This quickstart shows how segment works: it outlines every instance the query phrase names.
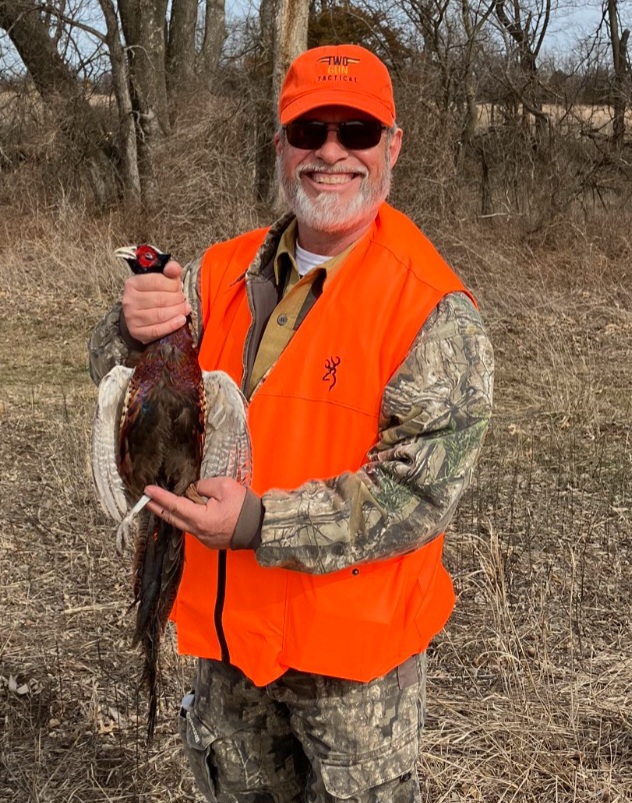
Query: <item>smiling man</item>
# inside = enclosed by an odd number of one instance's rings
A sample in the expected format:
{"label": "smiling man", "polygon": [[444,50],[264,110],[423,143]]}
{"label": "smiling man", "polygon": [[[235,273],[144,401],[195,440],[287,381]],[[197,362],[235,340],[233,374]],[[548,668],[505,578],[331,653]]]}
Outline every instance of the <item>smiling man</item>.
{"label": "smiling man", "polygon": [[254,468],[252,488],[246,489],[227,477],[205,478],[197,486],[207,504],[198,504],[151,485],[151,510],[186,531],[186,563],[174,612],[180,651],[199,657],[194,692],[185,698],[179,720],[186,753],[205,798],[222,803],[327,803],[343,800],[359,803],[408,803],[421,800],[416,770],[425,701],[425,649],[446,622],[455,603],[452,585],[441,559],[444,530],[472,476],[491,413],[493,362],[491,347],[470,294],[411,220],[385,203],[402,143],[388,70],[376,56],[361,47],[346,45],[307,50],[291,65],[280,94],[277,146],[279,178],[292,211],[270,228],[253,231],[210,248],[184,271],[172,261],[162,274],[135,276],[127,280],[123,298],[95,330],[90,345],[92,377],[97,381],[116,363],[132,359],[135,350],[183,325],[188,314],[196,325],[202,369],[227,371],[248,397]]}
{"label": "smiling man", "polygon": [[279,162],[280,180],[286,196],[300,223],[300,238],[305,247],[324,254],[335,254],[337,248],[356,241],[371,225],[381,204],[388,196],[391,180],[391,171],[397,160],[401,146],[402,131],[394,125],[388,128],[378,120],[356,110],[332,105],[320,107],[288,123],[275,138]]}

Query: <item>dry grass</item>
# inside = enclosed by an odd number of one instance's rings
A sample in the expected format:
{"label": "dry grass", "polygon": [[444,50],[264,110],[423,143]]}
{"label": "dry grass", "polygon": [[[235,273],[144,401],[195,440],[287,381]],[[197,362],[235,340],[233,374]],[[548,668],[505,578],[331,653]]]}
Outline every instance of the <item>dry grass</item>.
{"label": "dry grass", "polygon": [[[632,288],[624,220],[601,231],[570,230],[547,246],[506,237],[501,229],[477,229],[471,224],[430,232],[477,294],[495,345],[498,366],[495,419],[478,473],[448,539],[447,559],[460,597],[456,614],[432,648],[426,729],[420,768],[424,801],[624,802],[632,797],[632,654],[629,612],[632,606],[631,484]],[[155,745],[148,751],[143,745],[144,699],[136,694],[139,658],[130,648],[129,566],[114,556],[111,527],[95,503],[86,461],[87,436],[95,392],[86,375],[85,343],[92,326],[119,291],[125,272],[107,254],[135,236],[133,221],[115,218],[93,221],[68,201],[52,209],[9,210],[0,228],[0,583],[3,617],[0,626],[0,802],[5,803],[181,802],[195,800],[188,771],[183,766],[172,719],[189,679],[190,664],[166,649],[163,703]],[[198,184],[180,186],[154,230],[159,245],[168,237],[184,261],[209,238],[230,234],[257,220],[242,195],[236,200],[225,188],[215,220],[196,206],[207,164],[222,172],[214,152],[185,138],[164,168],[170,176],[187,174],[179,159],[190,159]],[[186,137],[199,137],[210,123],[201,122]],[[241,176],[228,173],[223,188]]]}
{"label": "dry grass", "polygon": [[447,560],[456,577],[460,601],[456,615],[434,647],[436,669],[429,685],[430,721],[422,759],[422,783],[429,801],[625,801],[632,795],[632,657],[629,614],[632,590],[632,541],[630,483],[632,476],[631,408],[632,296],[624,252],[616,263],[578,233],[572,250],[550,254],[473,242],[452,241],[453,260],[477,266],[469,278],[476,285],[494,339],[497,362],[496,409],[492,430],[474,487],[467,494],[447,546]]}

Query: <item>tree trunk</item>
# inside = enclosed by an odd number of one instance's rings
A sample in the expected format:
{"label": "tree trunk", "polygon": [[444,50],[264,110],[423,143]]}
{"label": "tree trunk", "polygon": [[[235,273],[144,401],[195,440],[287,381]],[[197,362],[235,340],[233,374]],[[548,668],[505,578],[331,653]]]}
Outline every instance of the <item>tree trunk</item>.
{"label": "tree trunk", "polygon": [[277,7],[274,49],[273,90],[275,110],[277,107],[281,86],[291,62],[307,48],[308,19],[310,0],[278,0]]}
{"label": "tree trunk", "polygon": [[613,59],[614,77],[612,93],[613,103],[613,125],[612,142],[615,149],[620,151],[623,147],[625,134],[625,115],[627,102],[626,89],[626,76],[631,72],[627,56],[627,44],[630,32],[627,28],[620,37],[619,31],[618,8],[618,0],[608,0],[607,4],[609,33]]}
{"label": "tree trunk", "polygon": [[[519,88],[512,86],[517,101],[522,104],[523,124],[530,128],[530,115],[535,118],[535,143],[538,147],[543,141],[548,129],[549,117],[544,111],[538,91],[538,72],[537,59],[547,30],[550,17],[552,0],[543,0],[543,13],[539,22],[539,29],[531,27],[531,15],[522,8],[519,0],[514,0],[510,17],[505,8],[505,0],[495,0],[495,9],[498,20],[517,45],[518,62],[524,82],[523,86]],[[527,16],[523,22],[523,14]]]}
{"label": "tree trunk", "polygon": [[475,50],[478,44],[479,35],[482,27],[491,15],[494,8],[494,0],[486,0],[487,6],[479,4],[476,10],[472,11],[469,0],[461,0],[461,16],[466,37],[466,44],[461,75],[461,81],[466,104],[465,113],[462,129],[462,140],[465,147],[469,146],[475,134],[478,114],[473,76],[473,64]]}
{"label": "tree trunk", "polygon": [[178,92],[192,88],[192,80],[194,76],[196,54],[195,49],[195,38],[197,18],[197,0],[173,0],[169,25],[169,39],[167,53],[167,83],[169,91],[172,96]]}
{"label": "tree trunk", "polygon": [[218,66],[226,36],[225,11],[225,0],[206,0],[205,13],[204,39],[200,56],[200,69],[205,83],[212,90],[213,82]]}
{"label": "tree trunk", "polygon": [[259,77],[255,108],[256,122],[256,132],[255,187],[257,196],[260,201],[267,201],[275,176],[275,159],[272,141],[274,133],[276,113],[275,114],[273,84],[275,27],[275,19],[277,0],[261,0],[260,11],[260,25],[261,33],[259,49],[259,63],[257,71]]}
{"label": "tree trunk", "polygon": [[53,116],[64,138],[78,155],[79,161],[87,166],[90,183],[98,205],[104,207],[114,200],[119,193],[114,170],[117,154],[105,128],[82,93],[80,85],[58,53],[46,25],[40,17],[41,7],[34,3],[17,3],[13,0],[0,0],[0,27],[6,31],[25,65],[42,100]]}
{"label": "tree trunk", "polygon": [[274,154],[272,146],[280,91],[284,77],[291,63],[307,46],[307,34],[310,0],[262,0],[260,12],[264,55],[266,66],[270,71],[270,79],[269,86],[271,91],[260,105],[257,123],[257,192],[261,200],[267,200],[275,209],[280,206],[279,190],[274,179]]}
{"label": "tree trunk", "polygon": [[[273,85],[273,106],[274,118],[276,122],[278,105],[282,84],[292,61],[307,49],[309,12],[310,0],[279,0],[277,8],[274,54]],[[279,214],[283,211],[283,195],[279,182],[273,181],[270,186],[268,193],[268,199],[273,209]],[[270,130],[271,137],[274,132]]]}
{"label": "tree trunk", "polygon": [[138,101],[138,106],[134,110],[139,112],[142,118],[146,116],[152,119],[152,125],[157,125],[163,134],[170,133],[165,65],[166,61],[165,25],[168,0],[119,0],[119,12],[124,35],[129,54],[131,75],[133,87],[133,99]]}
{"label": "tree trunk", "polygon": [[465,115],[462,128],[462,138],[463,144],[467,149],[474,136],[478,114],[477,110],[475,90],[473,85],[472,68],[473,54],[475,42],[475,33],[476,29],[472,22],[469,0],[461,0],[461,14],[467,41],[462,76],[462,84],[466,102]]}
{"label": "tree trunk", "polygon": [[125,190],[126,200],[136,203],[141,202],[141,188],[137,153],[136,136],[131,98],[129,88],[126,59],[120,38],[118,21],[112,0],[99,0],[106,23],[106,39],[110,56],[113,89],[117,105],[119,122],[118,138],[120,158],[120,170]]}
{"label": "tree trunk", "polygon": [[129,64],[132,102],[135,122],[139,173],[143,205],[150,214],[160,203],[160,195],[154,168],[156,143],[170,132],[165,71],[165,14],[168,0],[158,0],[154,3],[144,0],[118,0],[119,12],[127,49]]}

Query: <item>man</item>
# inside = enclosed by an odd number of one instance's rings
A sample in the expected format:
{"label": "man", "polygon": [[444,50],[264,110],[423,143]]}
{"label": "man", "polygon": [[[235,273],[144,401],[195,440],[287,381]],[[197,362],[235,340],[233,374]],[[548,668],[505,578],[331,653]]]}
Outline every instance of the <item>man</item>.
{"label": "man", "polygon": [[178,328],[191,313],[199,334],[201,367],[226,370],[242,387],[248,399],[254,470],[252,490],[220,476],[197,483],[206,506],[150,486],[151,510],[187,531],[186,565],[174,613],[180,651],[200,657],[194,695],[185,698],[180,720],[185,747],[199,786],[209,801],[406,803],[421,800],[415,770],[423,721],[426,646],[447,621],[454,603],[452,584],[441,562],[442,534],[472,473],[491,414],[493,356],[479,316],[462,284],[412,222],[385,202],[402,142],[388,71],[374,55],[361,47],[344,45],[307,50],[291,65],[279,98],[280,128],[275,138],[280,179],[293,213],[272,226],[211,247],[184,272],[172,261],[163,275],[134,276],[127,281],[122,301],[96,329],[90,345],[94,380],[145,344]]}

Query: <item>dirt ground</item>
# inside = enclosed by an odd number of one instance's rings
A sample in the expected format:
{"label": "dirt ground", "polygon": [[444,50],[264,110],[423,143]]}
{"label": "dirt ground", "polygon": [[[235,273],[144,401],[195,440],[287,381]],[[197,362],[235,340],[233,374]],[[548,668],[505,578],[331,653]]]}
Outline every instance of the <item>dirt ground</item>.
{"label": "dirt ground", "polygon": [[[451,231],[438,243],[477,295],[495,346],[497,365],[495,416],[477,476],[448,534],[446,560],[454,576],[459,601],[455,615],[430,650],[427,720],[419,771],[423,801],[623,802],[632,799],[632,524],[632,274],[628,271],[632,248],[610,251],[578,231],[574,245],[561,250],[507,245],[492,229],[482,233]],[[181,695],[188,690],[191,662],[176,656],[171,637],[164,652],[162,700],[156,739],[150,750],[144,746],[145,701],[137,692],[140,659],[131,648],[129,560],[114,555],[113,529],[96,503],[87,466],[87,441],[96,390],[87,377],[85,344],[92,326],[120,289],[124,272],[106,255],[122,242],[106,223],[77,242],[77,221],[68,213],[15,236],[0,249],[0,797],[1,803],[168,803],[197,800],[177,745],[174,720]]]}

